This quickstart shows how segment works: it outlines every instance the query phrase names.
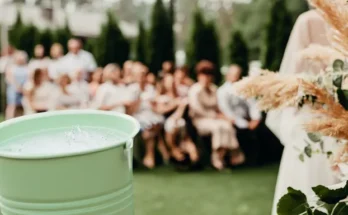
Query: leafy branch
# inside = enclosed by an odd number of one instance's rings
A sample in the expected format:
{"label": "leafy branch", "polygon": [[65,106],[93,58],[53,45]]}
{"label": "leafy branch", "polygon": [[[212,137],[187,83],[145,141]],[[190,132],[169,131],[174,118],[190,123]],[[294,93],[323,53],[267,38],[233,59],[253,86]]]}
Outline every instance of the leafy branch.
{"label": "leafy branch", "polygon": [[277,207],[277,211],[278,215],[348,215],[348,204],[347,206],[348,198],[348,181],[343,188],[335,189],[330,189],[321,185],[311,188],[319,199],[314,206],[311,206],[307,199],[306,195],[300,191],[294,189],[290,187],[288,189],[288,193],[282,197],[278,203]]}

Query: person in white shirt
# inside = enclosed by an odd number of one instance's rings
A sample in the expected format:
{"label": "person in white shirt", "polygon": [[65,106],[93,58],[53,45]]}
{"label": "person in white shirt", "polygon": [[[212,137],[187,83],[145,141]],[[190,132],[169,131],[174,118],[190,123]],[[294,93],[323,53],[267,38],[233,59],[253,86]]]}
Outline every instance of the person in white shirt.
{"label": "person in white shirt", "polygon": [[249,99],[245,99],[238,96],[235,92],[233,87],[233,83],[239,81],[241,76],[242,70],[238,65],[231,65],[226,75],[226,82],[219,88],[217,93],[218,101],[218,105],[221,112],[232,121],[237,131],[237,136],[239,140],[241,147],[244,152],[246,156],[246,163],[253,164],[257,164],[258,158],[258,154],[260,151],[256,136],[256,132],[252,132],[258,128],[261,121],[262,116],[256,105],[255,100]]}
{"label": "person in white shirt", "polygon": [[91,79],[91,82],[89,84],[89,92],[91,100],[93,100],[95,97],[98,90],[102,83],[103,68],[99,67],[93,72]]}
{"label": "person in white shirt", "polygon": [[34,55],[32,59],[29,62],[28,66],[30,71],[29,70],[31,78],[32,77],[35,70],[38,69],[47,69],[49,65],[50,61],[51,60],[47,57],[45,57],[45,50],[43,45],[39,44],[35,46],[34,51]]}
{"label": "person in white shirt", "polygon": [[178,95],[182,98],[184,98],[188,96],[188,93],[190,88],[194,83],[194,82],[188,75],[188,68],[185,66],[180,67],[176,68],[174,73],[175,85]]}
{"label": "person in white shirt", "polygon": [[129,95],[133,104],[131,105],[129,113],[135,117],[139,121],[141,128],[142,133],[142,137],[145,143],[145,156],[143,160],[144,166],[150,169],[155,168],[155,139],[160,136],[160,132],[162,128],[164,122],[164,118],[162,115],[155,112],[155,102],[156,91],[154,86],[147,83],[146,76],[147,68],[143,64],[137,63],[134,67],[134,75],[136,82],[128,87],[129,91]]}
{"label": "person in white shirt", "polygon": [[71,91],[70,86],[71,88],[71,81],[70,77],[66,74],[62,74],[58,79],[58,87],[56,91],[54,91],[53,96],[53,103],[51,103],[51,108],[49,109],[56,110],[77,109],[85,108],[84,107],[84,100],[77,94]]}
{"label": "person in white shirt", "polygon": [[134,81],[133,68],[135,64],[136,63],[130,60],[126,61],[123,65],[123,83],[127,85],[129,85],[133,83],[134,83]]}
{"label": "person in white shirt", "polygon": [[51,100],[53,99],[52,92],[55,90],[55,86],[50,82],[49,82],[47,78],[44,70],[40,69],[36,69],[34,72],[32,80],[28,81],[25,87],[24,94],[25,95],[22,101],[25,113],[25,114],[40,113],[48,111],[53,101]]}
{"label": "person in white shirt", "polygon": [[82,69],[77,69],[74,73],[72,79],[72,81],[68,88],[68,91],[72,94],[80,98],[82,103],[81,109],[82,108],[87,108],[89,100],[90,100],[89,95],[89,85],[87,81],[85,81],[84,76]]}
{"label": "person in white shirt", "polygon": [[103,80],[104,82],[98,89],[92,106],[97,109],[101,110],[110,111],[115,111],[123,113],[127,112],[126,111],[126,107],[128,104],[127,97],[128,99],[127,93],[127,89],[125,85],[121,81],[121,70],[119,66],[115,64],[109,64],[104,68],[103,73]]}
{"label": "person in white shirt", "polygon": [[24,86],[28,79],[29,75],[29,70],[27,65],[27,61],[28,57],[26,52],[22,51],[17,51],[14,55],[14,63],[8,67],[5,74],[6,84],[6,98],[7,104],[5,114],[6,119],[10,119],[19,116],[23,115],[23,108],[22,104],[23,92]]}
{"label": "person in white shirt", "polygon": [[3,73],[5,73],[8,68],[13,64],[14,64],[14,59],[13,55],[15,51],[15,49],[13,47],[9,46],[5,48],[2,51],[0,58],[0,74]]}
{"label": "person in white shirt", "polygon": [[62,45],[58,43],[56,43],[51,46],[50,53],[52,59],[49,64],[48,66],[48,70],[49,78],[54,81],[58,81],[57,80],[62,72],[63,72],[61,66],[62,68],[62,64],[61,61],[64,54]]}
{"label": "person in white shirt", "polygon": [[94,56],[89,52],[82,49],[82,44],[80,40],[73,38],[75,39],[70,39],[68,42],[68,46],[69,52],[62,58],[62,62],[61,64],[63,65],[62,69],[68,74],[72,77],[72,75],[77,69],[81,69],[82,70],[84,74],[84,78],[88,80],[90,73],[94,72],[97,67],[97,65]]}

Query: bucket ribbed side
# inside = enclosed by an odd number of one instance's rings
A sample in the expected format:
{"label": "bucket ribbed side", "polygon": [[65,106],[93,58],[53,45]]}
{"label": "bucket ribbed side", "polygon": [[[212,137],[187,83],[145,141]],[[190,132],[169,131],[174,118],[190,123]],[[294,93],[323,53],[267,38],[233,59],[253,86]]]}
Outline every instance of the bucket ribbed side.
{"label": "bucket ribbed side", "polygon": [[8,199],[0,196],[0,205],[3,215],[122,215],[133,215],[133,188],[131,183],[125,187],[121,189],[114,192],[87,199],[69,202],[51,203],[36,203],[22,202]]}

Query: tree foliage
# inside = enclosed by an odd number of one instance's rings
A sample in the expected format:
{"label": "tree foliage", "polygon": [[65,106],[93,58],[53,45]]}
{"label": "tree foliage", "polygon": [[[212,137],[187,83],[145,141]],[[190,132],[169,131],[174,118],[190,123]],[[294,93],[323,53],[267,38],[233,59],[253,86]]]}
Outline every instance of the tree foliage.
{"label": "tree foliage", "polygon": [[[273,0],[254,0],[249,4],[235,4],[233,12],[233,27],[239,29],[242,33],[248,43],[250,50],[250,58],[254,60],[258,60],[261,52],[261,45],[263,38],[259,36],[261,31],[262,32],[268,21],[268,17],[264,15],[269,13],[271,9]],[[283,0],[291,14],[292,20],[296,20],[299,15],[308,9],[307,1],[303,0]]]}
{"label": "tree foliage", "polygon": [[248,74],[249,68],[249,52],[247,44],[242,35],[240,31],[236,31],[231,33],[231,39],[229,47],[229,57],[230,63],[239,65],[242,69],[242,75],[245,76]]}
{"label": "tree foliage", "polygon": [[20,39],[21,35],[21,33],[24,27],[25,27],[22,21],[21,15],[19,11],[18,10],[16,20],[14,24],[9,31],[9,41],[11,45],[17,48],[19,48]]}
{"label": "tree foliage", "polygon": [[170,14],[163,4],[162,0],[156,0],[152,13],[151,20],[151,26],[149,42],[150,56],[150,68],[156,75],[161,68],[164,61],[174,61],[174,49],[172,23],[170,16]]}
{"label": "tree foliage", "polygon": [[68,22],[66,20],[65,26],[56,30],[55,31],[53,34],[53,42],[58,43],[62,45],[64,49],[64,52],[67,53],[68,51],[67,44],[69,39],[73,36],[71,30],[70,30]]}
{"label": "tree foliage", "polygon": [[220,65],[220,52],[219,41],[214,22],[210,21],[211,22],[206,22],[203,17],[201,11],[197,10],[194,15],[193,24],[193,28],[189,43],[187,49],[187,55],[188,53],[187,61],[191,70],[191,76],[193,76],[193,70],[195,66],[199,61],[204,60],[208,60],[215,64],[216,69],[215,76],[215,81],[218,85],[221,81]]}
{"label": "tree foliage", "polygon": [[92,53],[94,54],[97,61],[98,65],[103,66],[107,65],[109,63],[117,63],[121,66],[129,58],[130,50],[130,44],[124,36],[121,31],[112,13],[108,11],[107,17],[107,21],[101,28],[101,33],[97,39],[93,43]]}
{"label": "tree foliage", "polygon": [[43,45],[45,51],[44,54],[46,56],[50,56],[50,49],[53,43],[54,38],[53,33],[50,29],[46,29],[37,33],[35,40],[35,44],[39,44]]}
{"label": "tree foliage", "polygon": [[139,22],[139,27],[138,25],[139,33],[136,43],[136,60],[141,62],[145,64],[147,64],[147,51],[146,53],[147,47],[147,39],[146,30],[145,30],[143,22]]}
{"label": "tree foliage", "polygon": [[269,20],[265,29],[262,47],[261,52],[262,50],[261,57],[263,67],[273,71],[278,71],[280,67],[287,43],[290,36],[293,24],[292,16],[290,12],[288,11],[284,1],[282,0],[274,0],[273,5],[270,12]]}
{"label": "tree foliage", "polygon": [[36,44],[36,38],[38,37],[39,31],[34,25],[30,24],[25,26],[21,29],[18,39],[19,38],[18,44],[15,48],[25,51],[28,55],[30,59],[33,55],[34,48]]}

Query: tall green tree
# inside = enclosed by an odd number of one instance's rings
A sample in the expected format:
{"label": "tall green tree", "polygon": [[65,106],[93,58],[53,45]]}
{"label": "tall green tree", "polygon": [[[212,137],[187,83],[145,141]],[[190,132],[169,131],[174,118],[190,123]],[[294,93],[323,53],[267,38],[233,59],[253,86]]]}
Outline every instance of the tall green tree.
{"label": "tall green tree", "polygon": [[93,53],[97,61],[100,66],[104,66],[110,63],[117,63],[121,66],[129,58],[130,50],[130,45],[129,41],[125,38],[120,29],[116,20],[111,11],[107,13],[107,21],[101,28],[101,33],[95,42],[95,48],[93,48]]}
{"label": "tall green tree", "polygon": [[55,31],[53,34],[53,42],[58,43],[62,45],[64,49],[64,51],[66,54],[68,50],[67,45],[69,39],[73,36],[71,31],[69,27],[68,21],[66,20],[65,26],[56,30]]}
{"label": "tall green tree", "polygon": [[[248,43],[250,50],[250,59],[257,60],[259,59],[261,51],[261,47],[260,45],[264,39],[259,35],[264,29],[266,25],[269,20],[267,15],[264,14],[269,14],[274,1],[275,0],[254,0],[249,4],[235,4],[233,11],[233,28],[239,28]],[[308,4],[306,0],[282,0],[286,2],[287,9],[292,13],[292,20],[296,20],[299,14],[308,10]]]}
{"label": "tall green tree", "polygon": [[140,21],[139,24],[138,29],[139,32],[138,37],[136,43],[136,60],[141,62],[145,64],[147,64],[147,52],[146,54],[147,46],[146,48],[147,42],[147,38],[146,31],[144,27],[144,25],[142,21]]}
{"label": "tall green tree", "polygon": [[28,24],[30,25],[26,25],[21,31],[20,36],[21,40],[20,38],[17,48],[21,50],[26,51],[30,59],[33,56],[34,48],[36,44],[36,38],[38,37],[39,31],[33,24]]}
{"label": "tall green tree", "polygon": [[215,81],[217,84],[221,84],[220,61],[220,48],[219,41],[214,22],[210,22],[206,23],[201,13],[201,11],[197,10],[194,15],[193,24],[193,28],[192,33],[187,49],[187,56],[188,54],[187,61],[189,66],[191,70],[191,76],[194,77],[194,68],[197,63],[202,60],[208,60],[215,64],[216,69],[215,76]]}
{"label": "tall green tree", "polygon": [[290,36],[293,24],[292,15],[288,10],[283,0],[274,0],[270,13],[268,23],[265,29],[264,35],[264,39],[261,50],[261,58],[263,67],[273,71],[278,71],[280,67],[287,43]]}
{"label": "tall green tree", "polygon": [[38,33],[37,36],[35,39],[35,44],[39,44],[43,45],[43,46],[45,50],[45,56],[50,56],[50,49],[53,43],[53,34],[51,30],[50,29],[46,29]]}
{"label": "tall green tree", "polygon": [[221,60],[220,59],[222,50],[220,48],[219,42],[219,38],[217,32],[215,23],[211,21],[207,23],[205,29],[204,33],[205,49],[203,59],[211,61],[215,66],[215,70],[214,79],[216,84],[221,84],[222,79],[222,75],[220,71],[221,64]]}
{"label": "tall green tree", "polygon": [[191,37],[186,50],[187,56],[187,62],[189,66],[191,73],[191,77],[195,77],[194,69],[195,65],[202,59],[203,59],[203,53],[205,45],[204,42],[203,38],[205,29],[205,22],[202,14],[200,10],[196,10],[198,11],[195,11],[193,20]]}
{"label": "tall green tree", "polygon": [[85,50],[94,54],[95,53],[96,43],[96,38],[88,38],[86,42],[84,44],[84,50]]}
{"label": "tall green tree", "polygon": [[164,61],[174,61],[174,54],[173,39],[170,39],[173,37],[172,24],[168,11],[163,4],[162,0],[156,0],[152,13],[151,20],[151,26],[149,43],[150,55],[150,68],[156,75],[161,68]]}
{"label": "tall green tree", "polygon": [[231,35],[231,40],[229,46],[229,57],[230,63],[239,65],[242,69],[242,76],[246,76],[248,74],[249,66],[249,50],[247,44],[242,35],[240,31],[233,31]]}
{"label": "tall green tree", "polygon": [[22,21],[20,10],[19,12],[18,10],[16,20],[14,24],[9,31],[9,43],[13,46],[17,48],[19,48],[19,44],[21,39],[21,35],[22,31],[25,26]]}
{"label": "tall green tree", "polygon": [[175,37],[174,26],[176,22],[176,19],[175,12],[176,14],[175,7],[176,0],[170,0],[169,9],[169,23],[170,21],[169,30],[169,37],[168,41],[169,45],[168,44],[169,50],[170,60],[174,62],[175,60],[175,49],[176,51],[175,44]]}

